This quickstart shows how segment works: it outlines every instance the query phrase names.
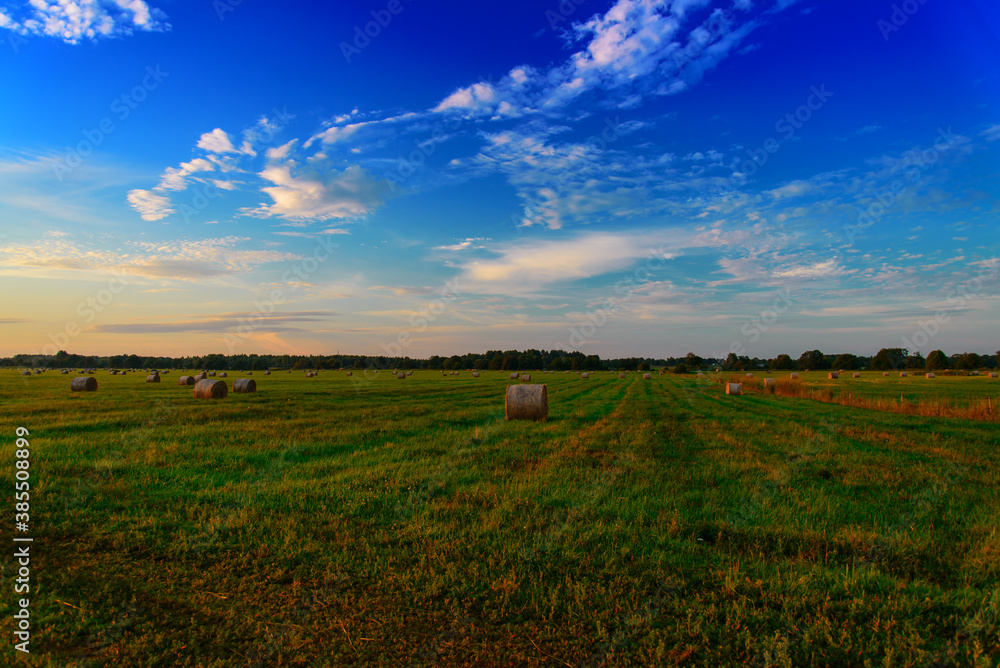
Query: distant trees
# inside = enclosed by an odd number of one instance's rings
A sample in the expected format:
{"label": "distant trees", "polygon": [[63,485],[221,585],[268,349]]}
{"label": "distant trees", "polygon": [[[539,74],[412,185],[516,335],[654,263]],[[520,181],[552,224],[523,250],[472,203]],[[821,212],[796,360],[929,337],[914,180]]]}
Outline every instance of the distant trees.
{"label": "distant trees", "polygon": [[955,369],[966,370],[971,370],[978,369],[984,366],[982,358],[977,353],[962,353],[952,357],[952,364]]}
{"label": "distant trees", "polygon": [[845,353],[837,356],[833,363],[833,368],[836,369],[852,370],[858,368],[858,358],[852,354]]}
{"label": "distant trees", "polygon": [[929,371],[935,371],[949,368],[950,365],[948,357],[940,350],[934,350],[926,357],[926,369]]}
{"label": "distant trees", "polygon": [[787,354],[780,354],[769,363],[769,368],[776,370],[791,370],[796,368],[797,366],[794,360]]}
{"label": "distant trees", "polygon": [[909,369],[918,370],[926,368],[926,361],[920,352],[916,352],[906,358],[906,368]]}
{"label": "distant trees", "polygon": [[649,364],[645,361],[642,361],[638,366],[637,370],[640,371],[648,371],[650,368]]}
{"label": "distant trees", "polygon": [[702,367],[704,363],[704,359],[692,352],[688,352],[683,363],[686,368],[693,369],[697,369]]}
{"label": "distant trees", "polygon": [[799,368],[813,370],[830,368],[822,352],[818,350],[803,352],[798,361]]}
{"label": "distant trees", "polygon": [[871,367],[874,370],[893,370],[901,368],[905,366],[908,355],[908,350],[901,348],[882,348],[872,360]]}

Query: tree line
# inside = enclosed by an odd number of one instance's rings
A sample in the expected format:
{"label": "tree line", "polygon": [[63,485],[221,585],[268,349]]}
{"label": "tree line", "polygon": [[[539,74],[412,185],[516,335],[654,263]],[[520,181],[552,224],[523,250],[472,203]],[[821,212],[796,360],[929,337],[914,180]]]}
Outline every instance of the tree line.
{"label": "tree line", "polygon": [[947,369],[963,370],[992,369],[1000,366],[1000,350],[993,355],[960,353],[949,356],[940,350],[933,351],[925,358],[918,352],[913,353],[903,348],[883,348],[875,356],[869,357],[850,354],[825,354],[818,350],[805,351],[797,360],[784,353],[772,359],[751,358],[730,353],[726,359],[703,358],[693,353],[680,357],[656,358],[635,357],[603,359],[599,356],[559,350],[491,351],[446,357],[434,355],[426,359],[403,357],[352,355],[305,355],[211,354],[202,356],[158,357],[129,354],[106,356],[86,356],[59,351],[54,355],[18,355],[0,359],[0,366],[29,368],[98,368],[250,370],[267,369],[419,369],[452,370],[469,369],[513,371],[542,369],[547,370],[593,371],[604,370],[644,371],[663,367],[682,374],[708,368],[720,368],[731,371],[762,369],[787,370],[861,369],[884,370],[900,369],[937,371]]}

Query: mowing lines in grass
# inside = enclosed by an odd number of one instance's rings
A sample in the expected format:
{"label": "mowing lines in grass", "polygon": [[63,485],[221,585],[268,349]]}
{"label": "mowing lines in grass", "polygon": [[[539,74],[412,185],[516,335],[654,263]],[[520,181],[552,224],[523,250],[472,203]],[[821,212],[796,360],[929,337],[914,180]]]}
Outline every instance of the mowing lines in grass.
{"label": "mowing lines in grass", "polygon": [[864,567],[876,566],[884,557],[888,549],[920,520],[925,518],[939,506],[945,496],[959,478],[964,477],[968,471],[967,465],[949,462],[944,474],[914,497],[911,507],[890,527],[885,531],[883,536],[869,542],[867,553],[855,561]]}
{"label": "mowing lines in grass", "polygon": [[106,457],[94,463],[94,470],[82,478],[76,480],[76,484],[72,491],[62,493],[64,508],[68,510],[81,506],[91,499],[99,485],[111,477],[114,469],[124,464],[126,453],[137,450],[148,442],[156,428],[171,421],[177,409],[168,399],[159,398],[151,416],[146,422],[121,436],[122,449],[113,451]]}
{"label": "mowing lines in grass", "polygon": [[832,435],[836,433],[837,425],[824,419],[819,422],[819,429],[806,441],[786,456],[784,464],[777,470],[777,481],[767,479],[754,488],[754,494],[745,498],[739,509],[729,514],[725,521],[728,526],[739,529],[746,528],[755,517],[770,504],[772,500],[794,475],[809,464],[825,447]]}

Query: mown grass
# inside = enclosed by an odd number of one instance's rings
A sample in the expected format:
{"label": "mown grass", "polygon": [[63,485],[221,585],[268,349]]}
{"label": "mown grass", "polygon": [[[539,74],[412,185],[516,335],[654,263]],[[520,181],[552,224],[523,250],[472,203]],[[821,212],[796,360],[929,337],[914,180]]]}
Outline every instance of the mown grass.
{"label": "mown grass", "polygon": [[[1000,660],[1000,506],[997,458],[1000,430],[991,422],[890,413],[765,393],[728,398],[711,379],[654,375],[652,381],[601,373],[584,382],[574,374],[539,374],[550,390],[550,419],[545,423],[505,422],[501,413],[508,374],[487,372],[479,379],[420,371],[403,381],[383,372],[358,385],[342,373],[256,375],[259,392],[215,401],[195,401],[172,373],[155,386],[140,376],[99,376],[96,394],[71,395],[67,375],[23,377],[0,371],[5,477],[12,480],[14,427],[32,430],[33,664],[161,666],[396,665],[761,665],[992,665]],[[9,638],[15,595],[9,591],[0,601]],[[14,560],[6,556],[4,576],[14,573]]]}

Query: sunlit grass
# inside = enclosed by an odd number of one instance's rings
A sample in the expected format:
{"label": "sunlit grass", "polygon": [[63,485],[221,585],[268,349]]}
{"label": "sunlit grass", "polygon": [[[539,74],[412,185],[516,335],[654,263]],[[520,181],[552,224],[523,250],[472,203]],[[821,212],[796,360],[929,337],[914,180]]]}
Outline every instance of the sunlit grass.
{"label": "sunlit grass", "polygon": [[[197,400],[169,374],[157,386],[138,374],[119,378],[98,374],[98,393],[72,395],[67,376],[49,373],[29,378],[0,371],[3,433],[22,425],[32,431],[33,662],[61,665],[574,665],[924,665],[950,656],[961,665],[997,661],[1000,558],[997,450],[1000,438],[995,422],[891,413],[762,392],[728,398],[711,378],[641,376],[545,374],[532,379],[550,385],[550,415],[547,423],[505,422],[502,415],[507,373],[485,372],[480,379],[421,371],[402,381],[384,372],[358,387],[343,373],[256,375],[259,391],[215,401]],[[989,379],[919,379],[886,390],[932,383],[943,399],[976,396],[960,383],[986,385]],[[2,599],[8,633],[14,601],[11,593]],[[13,472],[13,448],[6,448],[3,470]],[[865,394],[864,379],[840,381]]]}

